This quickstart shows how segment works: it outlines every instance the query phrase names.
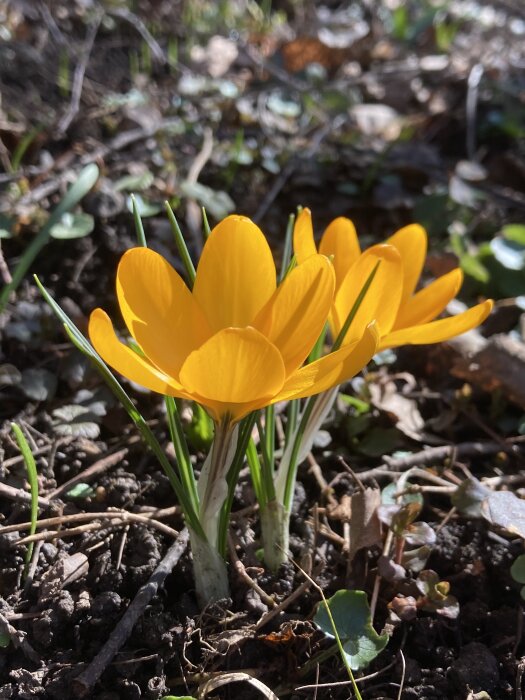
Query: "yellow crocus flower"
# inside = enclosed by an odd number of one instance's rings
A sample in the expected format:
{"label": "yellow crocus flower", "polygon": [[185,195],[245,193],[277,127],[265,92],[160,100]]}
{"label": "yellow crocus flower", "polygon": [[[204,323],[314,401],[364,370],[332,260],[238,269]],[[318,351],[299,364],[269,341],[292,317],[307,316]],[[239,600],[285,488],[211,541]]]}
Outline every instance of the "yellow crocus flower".
{"label": "yellow crocus flower", "polygon": [[127,378],[155,392],[196,401],[205,407],[216,422],[233,424],[254,410],[278,401],[306,397],[326,390],[353,376],[365,366],[376,351],[378,336],[374,326],[363,328],[359,335],[352,331],[345,347],[306,366],[302,366],[324,326],[332,305],[335,285],[334,269],[328,257],[316,253],[294,270],[277,287],[275,266],[270,248],[261,230],[247,218],[234,215],[226,218],[214,228],[203,247],[192,292],[167,261],[153,250],[143,247],[130,249],[121,258],[117,273],[117,297],[127,329],[144,354],[138,354],[118,339],[108,315],[100,308],[93,310],[89,323],[89,336],[96,350],[107,363]]}
{"label": "yellow crocus flower", "polygon": [[[398,230],[381,245],[374,246],[362,253],[354,225],[348,218],[338,217],[329,224],[320,240],[319,253],[332,257],[336,278],[336,291],[330,318],[332,334],[337,336],[356,298],[377,262],[382,259],[369,291],[373,298],[371,304],[366,296],[355,322],[362,327],[373,319],[377,321],[380,338],[378,350],[409,344],[424,344],[441,342],[461,334],[481,324],[489,314],[493,306],[492,300],[485,301],[455,316],[436,320],[460,289],[463,279],[463,272],[458,268],[440,277],[419,291],[415,291],[424,266],[427,249],[427,233],[419,224],[412,224]],[[310,209],[303,209],[297,220],[294,231],[294,252],[300,267],[318,252],[315,244]],[[352,323],[351,332],[359,332]]]}

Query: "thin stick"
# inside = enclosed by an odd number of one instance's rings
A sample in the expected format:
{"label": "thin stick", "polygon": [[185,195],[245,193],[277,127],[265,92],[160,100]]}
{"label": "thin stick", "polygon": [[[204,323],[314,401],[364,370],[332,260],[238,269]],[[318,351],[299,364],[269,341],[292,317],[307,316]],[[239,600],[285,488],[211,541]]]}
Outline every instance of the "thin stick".
{"label": "thin stick", "polygon": [[[352,684],[352,680],[346,680],[344,681],[333,681],[329,683],[315,684],[299,686],[294,688],[295,691],[306,690],[316,688],[326,688],[347,686]],[[378,671],[369,674],[355,679],[355,683],[359,684],[372,679],[384,673],[391,668],[397,663],[397,659],[396,657],[386,666]]]}
{"label": "thin stick", "polygon": [[[0,482],[0,496],[7,498],[7,499],[30,505],[31,501],[31,494],[23,489],[19,489]],[[38,496],[38,504],[40,508],[48,508],[52,505],[48,499]],[[4,532],[4,528],[0,528],[0,532]]]}
{"label": "thin stick", "polygon": [[[140,513],[134,513],[124,510],[113,510],[98,512],[85,512],[68,514],[41,519],[37,522],[37,527],[41,528],[75,522],[79,522],[102,519],[120,518],[124,521],[129,520],[134,520],[138,522],[144,522],[163,517],[168,517],[173,515],[180,514],[181,510],[177,505],[166,509],[154,509],[148,512]],[[6,534],[17,531],[29,529],[31,523],[29,521],[0,527],[0,534]]]}
{"label": "thin stick", "polygon": [[74,693],[81,697],[85,697],[90,691],[120,649],[130,636],[136,623],[150,602],[180,559],[186,548],[190,536],[186,527],[180,534],[177,540],[170,548],[151,576],[147,583],[140,588],[132,602],[114,629],[107,641],[88,667],[73,680],[73,687]]}
{"label": "thin stick", "polygon": [[400,685],[397,700],[401,700],[405,681],[406,671],[406,663],[404,655],[401,649],[400,648],[399,653],[401,658],[402,666],[402,671]]}
{"label": "thin stick", "polygon": [[255,627],[255,631],[259,631],[263,627],[304,593],[312,585],[309,580],[305,580],[295,591],[282,602],[260,618]]}
{"label": "thin stick", "polygon": [[423,450],[400,458],[384,457],[384,464],[358,474],[362,480],[379,476],[388,471],[400,471],[425,464],[439,463],[454,456],[459,459],[461,458],[495,454],[501,451],[517,454],[521,453],[521,446],[508,442],[503,445],[497,442],[489,441],[477,441],[471,442],[427,448]]}
{"label": "thin stick", "polygon": [[64,134],[67,130],[79,110],[80,102],[84,80],[85,73],[89,60],[93,46],[103,14],[99,14],[94,21],[88,28],[83,52],[82,56],[75,69],[70,105],[67,111],[60,120],[57,127],[59,133]]}
{"label": "thin stick", "polygon": [[271,608],[273,608],[277,605],[274,599],[265,592],[248,574],[244,565],[240,560],[237,554],[234,542],[230,534],[228,540],[228,547],[233,565],[240,578],[259,595],[262,601]]}
{"label": "thin stick", "polygon": [[[98,519],[114,519],[117,521],[112,526],[118,526],[124,524],[128,524],[129,521],[144,524],[155,528],[167,535],[175,538],[179,536],[178,532],[172,528],[150,517],[146,516],[123,511],[125,512],[110,512],[102,514],[98,514]],[[95,521],[65,530],[46,531],[25,537],[19,540],[15,543],[16,546],[36,541],[51,539],[58,537],[62,538],[76,535],[86,531],[99,529],[102,527],[101,523]],[[84,517],[77,519],[94,520],[94,513],[81,513],[75,515]],[[1,534],[6,530],[0,530]]]}
{"label": "thin stick", "polygon": [[[213,135],[211,129],[205,128],[203,134],[203,141],[201,149],[198,153],[189,169],[186,181],[189,185],[193,185],[197,183],[200,174],[211,156],[213,152]],[[202,211],[195,199],[190,197],[187,202],[187,210],[186,221],[195,239],[195,244],[200,248],[200,238],[198,234],[202,227]]]}

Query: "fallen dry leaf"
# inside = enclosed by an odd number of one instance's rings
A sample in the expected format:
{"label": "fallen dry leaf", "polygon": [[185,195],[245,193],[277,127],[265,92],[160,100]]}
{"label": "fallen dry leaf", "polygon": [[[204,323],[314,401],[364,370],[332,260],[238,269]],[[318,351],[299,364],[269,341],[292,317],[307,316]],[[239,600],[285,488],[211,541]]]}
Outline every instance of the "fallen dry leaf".
{"label": "fallen dry leaf", "polygon": [[[389,380],[370,383],[368,388],[371,396],[371,403],[377,408],[389,414],[395,424],[396,428],[412,439],[421,441],[423,437],[422,432],[425,424],[417,406],[417,402],[403,395],[393,380]],[[414,378],[406,373],[402,375],[397,375],[396,379],[402,379],[409,388]]]}

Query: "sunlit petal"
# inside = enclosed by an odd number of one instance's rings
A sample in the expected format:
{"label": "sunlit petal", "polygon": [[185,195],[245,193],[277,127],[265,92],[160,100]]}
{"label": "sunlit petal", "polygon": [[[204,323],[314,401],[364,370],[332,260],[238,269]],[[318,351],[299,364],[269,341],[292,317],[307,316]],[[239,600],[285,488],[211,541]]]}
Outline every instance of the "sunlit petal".
{"label": "sunlit petal", "polygon": [[277,347],[283,359],[287,375],[302,365],[319,336],[326,322],[333,298],[335,279],[333,266],[325,256],[315,254],[290,272],[259,315],[253,325]]}
{"label": "sunlit petal", "polygon": [[304,208],[297,217],[294,228],[293,237],[293,245],[294,253],[298,263],[301,264],[311,256],[316,254],[317,250],[315,242],[311,217],[311,213],[308,208]]}
{"label": "sunlit petal", "polygon": [[456,295],[461,287],[463,279],[463,273],[458,267],[437,279],[411,297],[400,307],[393,329],[394,330],[425,323],[432,320],[441,314],[448,304]]}
{"label": "sunlit petal", "polygon": [[344,217],[338,217],[331,222],[326,229],[321,239],[319,248],[319,252],[329,257],[333,256],[332,260],[336,274],[336,290],[338,290],[347,272],[359,257],[361,251],[355,227],[352,221]]}
{"label": "sunlit petal", "polygon": [[325,391],[351,378],[366,366],[375,353],[379,340],[379,335],[375,324],[371,324],[364,332],[363,336],[360,340],[345,346],[339,350],[297,370],[285,383],[280,393],[275,397],[274,401],[303,398]]}
{"label": "sunlit petal", "polygon": [[425,260],[427,249],[427,235],[425,229],[418,224],[411,224],[400,229],[384,242],[396,247],[401,256],[403,264],[403,287],[402,300],[404,301],[410,297],[414,292],[422,272]]}
{"label": "sunlit petal", "polygon": [[251,324],[260,310],[266,303],[276,289],[276,272],[271,250],[262,232],[255,224],[245,217],[232,215],[223,220],[214,228],[205,244],[198,267],[193,292],[195,298],[204,312],[211,327],[214,332],[231,326],[244,327]]}
{"label": "sunlit petal", "polygon": [[424,324],[394,331],[381,338],[379,350],[407,344],[427,344],[441,342],[466,332],[481,324],[488,316],[493,306],[492,300],[487,300],[458,315]]}
{"label": "sunlit petal", "polygon": [[150,249],[143,247],[131,249],[124,254],[119,264],[117,274],[117,293],[121,311],[129,331],[136,340],[150,360],[172,377],[177,377],[183,362],[189,353],[201,344],[210,336],[211,332],[201,310],[181,277],[162,256]]}
{"label": "sunlit petal", "polygon": [[98,308],[91,313],[88,330],[90,339],[95,349],[105,362],[128,379],[153,391],[162,394],[186,398],[190,398],[180,385],[171,378],[167,376],[119,340],[116,335],[110,318],[102,309]]}
{"label": "sunlit petal", "polygon": [[245,403],[268,398],[279,392],[283,385],[285,377],[284,365],[279,351],[259,332],[253,328],[228,328],[220,331],[209,339],[203,346],[189,355],[180,372],[180,381],[186,390],[213,401],[219,401],[225,404]]}
{"label": "sunlit petal", "polygon": [[365,329],[371,321],[377,321],[379,332],[383,335],[390,331],[397,315],[401,297],[402,263],[396,247],[382,244],[371,247],[362,254],[347,273],[336,295],[331,317],[334,340],[341,330],[360,293],[374,269],[378,266],[374,278],[353,320],[345,341],[347,343],[362,336]]}

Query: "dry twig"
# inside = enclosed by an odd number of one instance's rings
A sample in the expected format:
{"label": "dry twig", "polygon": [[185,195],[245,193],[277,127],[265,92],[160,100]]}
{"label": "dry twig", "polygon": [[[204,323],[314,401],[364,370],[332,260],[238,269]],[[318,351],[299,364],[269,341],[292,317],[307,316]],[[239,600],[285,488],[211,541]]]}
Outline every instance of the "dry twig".
{"label": "dry twig", "polygon": [[237,554],[234,542],[230,534],[228,540],[228,546],[232,562],[235,569],[240,578],[251,588],[257,593],[263,602],[270,607],[273,608],[277,605],[274,599],[265,592],[248,574],[244,565],[240,560]]}
{"label": "dry twig", "polygon": [[128,639],[136,623],[153,597],[157,592],[180,559],[186,548],[190,536],[186,527],[180,534],[176,542],[172,545],[147,582],[140,588],[133,601],[117,624],[109,638],[100,651],[86,669],[79,674],[73,681],[74,692],[80,697],[85,697],[98,680],[119,650]]}
{"label": "dry twig", "polygon": [[58,123],[57,129],[60,134],[64,134],[68,129],[71,124],[79,109],[85,73],[93,47],[94,42],[102,19],[102,15],[100,12],[87,30],[85,43],[81,58],[78,63],[75,69],[71,94],[71,99],[69,107]]}

